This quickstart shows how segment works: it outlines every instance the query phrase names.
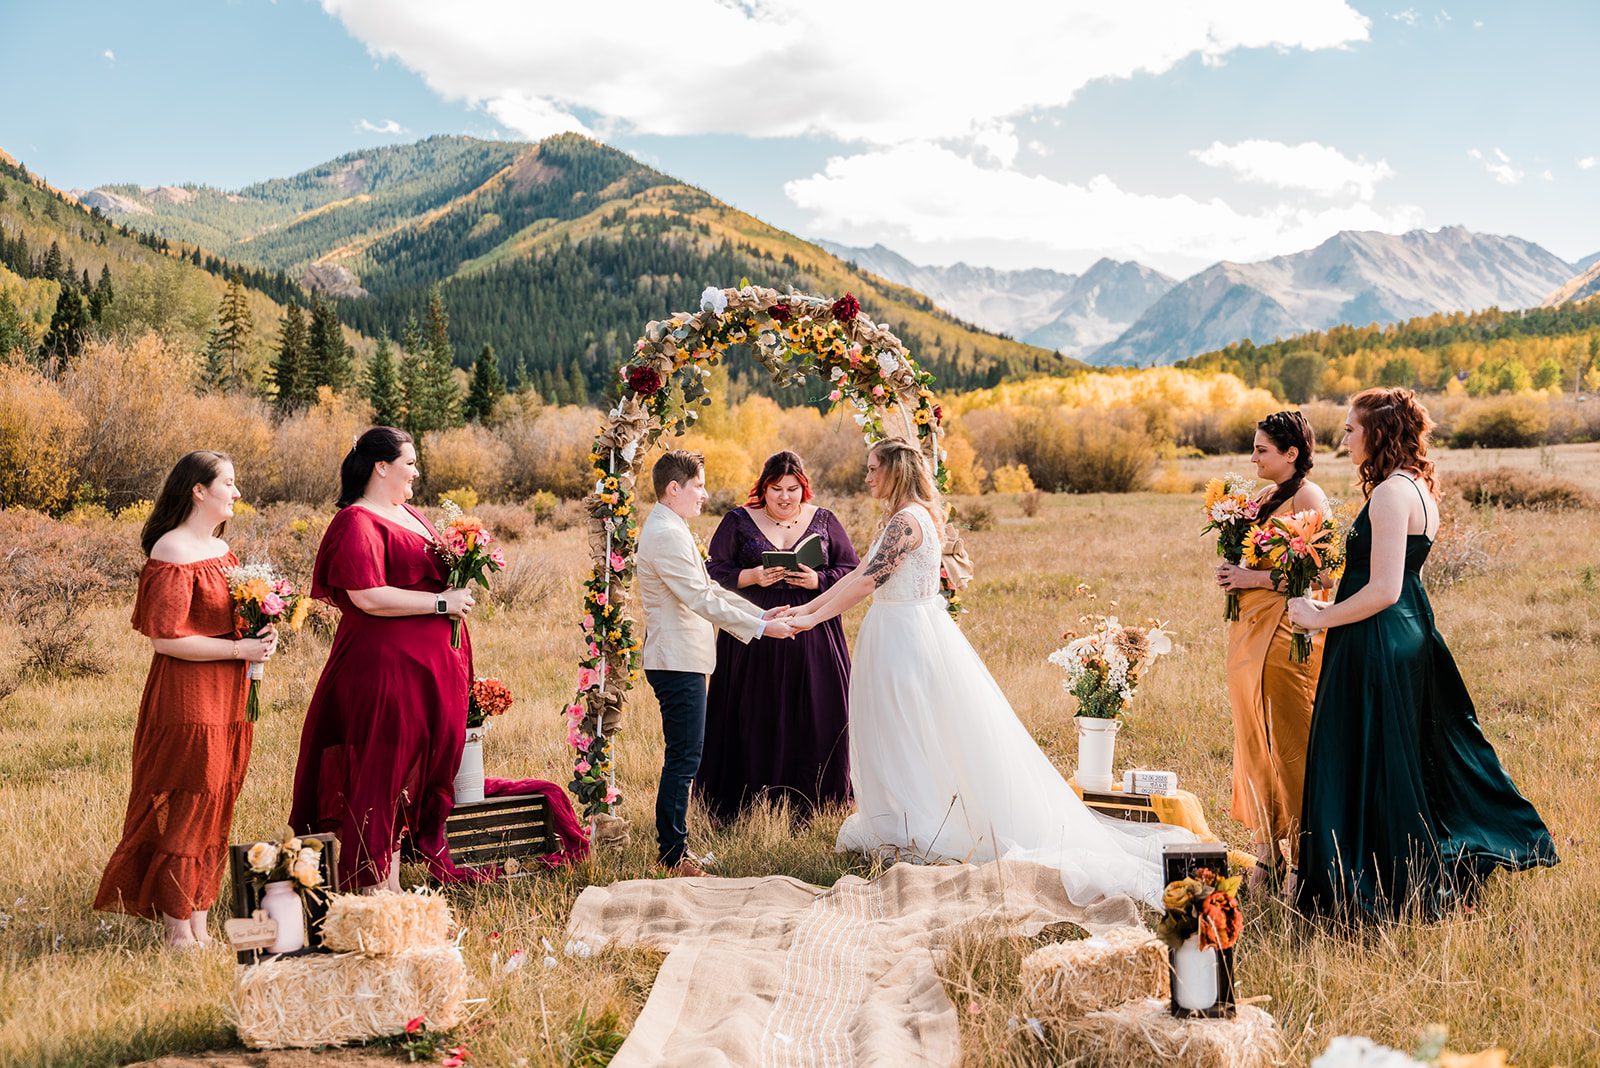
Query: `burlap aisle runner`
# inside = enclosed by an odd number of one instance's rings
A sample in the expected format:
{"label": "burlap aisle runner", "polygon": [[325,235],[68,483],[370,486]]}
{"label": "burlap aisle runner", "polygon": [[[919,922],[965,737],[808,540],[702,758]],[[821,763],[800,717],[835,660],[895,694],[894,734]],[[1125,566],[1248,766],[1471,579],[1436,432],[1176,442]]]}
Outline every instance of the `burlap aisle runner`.
{"label": "burlap aisle runner", "polygon": [[895,866],[872,883],[848,875],[828,889],[789,878],[637,880],[583,890],[569,919],[568,937],[598,950],[606,945],[655,948],[668,953],[643,1011],[612,1065],[774,1066],[806,1066],[954,1064],[960,1059],[957,1017],[935,970],[935,946],[961,926],[981,921],[1013,934],[1032,935],[1048,924],[1067,921],[1092,930],[1139,922],[1136,907],[1125,898],[1084,909],[1068,901],[1056,870],[1029,863],[999,862],[978,866]]}

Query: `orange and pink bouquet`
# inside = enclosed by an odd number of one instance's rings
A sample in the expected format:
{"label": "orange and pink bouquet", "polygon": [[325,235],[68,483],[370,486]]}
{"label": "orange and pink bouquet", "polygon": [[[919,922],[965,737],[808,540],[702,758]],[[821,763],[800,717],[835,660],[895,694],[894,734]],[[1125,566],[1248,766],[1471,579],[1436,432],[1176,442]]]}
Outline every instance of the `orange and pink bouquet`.
{"label": "orange and pink bouquet", "polygon": [[1163,892],[1164,914],[1156,927],[1156,935],[1171,948],[1178,949],[1190,936],[1199,935],[1199,948],[1230,949],[1236,944],[1242,933],[1243,921],[1237,898],[1243,877],[1236,873],[1224,876],[1208,868],[1199,868],[1193,876],[1168,883]]}
{"label": "orange and pink bouquet", "polygon": [[[281,623],[291,630],[299,630],[312,606],[310,599],[298,593],[290,582],[279,575],[272,565],[265,563],[252,563],[230,569],[227,573],[230,593],[237,614],[243,622],[244,637],[259,638],[267,626]],[[258,722],[260,716],[259,685],[264,675],[264,664],[252,661],[248,668],[249,687],[247,699],[247,717],[250,723]]]}
{"label": "orange and pink bouquet", "polygon": [[[1300,512],[1273,517],[1250,537],[1247,548],[1253,565],[1270,568],[1276,586],[1291,598],[1305,596],[1319,576],[1338,563],[1340,529],[1336,519],[1311,509]],[[1308,662],[1312,649],[1311,634],[1295,629],[1291,645],[1291,660],[1296,663]]]}
{"label": "orange and pink bouquet", "polygon": [[[1259,512],[1259,503],[1252,498],[1255,483],[1231,473],[1222,478],[1209,480],[1203,508],[1207,521],[1201,533],[1218,532],[1217,553],[1229,563],[1237,565],[1242,561],[1246,537]],[[1226,595],[1224,617],[1228,622],[1240,619],[1240,600],[1238,591],[1229,590]]]}
{"label": "orange and pink bouquet", "polygon": [[[449,588],[462,588],[474,581],[483,589],[488,590],[488,575],[505,568],[505,556],[494,544],[495,538],[477,519],[466,516],[454,502],[444,499],[442,506],[446,518],[434,548],[446,565]],[[451,648],[461,648],[461,622],[459,618],[451,617]]]}

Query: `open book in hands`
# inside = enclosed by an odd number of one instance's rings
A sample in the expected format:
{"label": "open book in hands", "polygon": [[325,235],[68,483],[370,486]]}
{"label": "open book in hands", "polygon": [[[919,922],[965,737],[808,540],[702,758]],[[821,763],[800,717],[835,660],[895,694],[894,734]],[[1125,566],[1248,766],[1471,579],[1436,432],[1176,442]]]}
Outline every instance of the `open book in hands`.
{"label": "open book in hands", "polygon": [[762,568],[781,567],[790,572],[799,572],[802,565],[819,571],[826,563],[820,536],[816,534],[810,534],[803,538],[788,550],[771,550],[762,552]]}

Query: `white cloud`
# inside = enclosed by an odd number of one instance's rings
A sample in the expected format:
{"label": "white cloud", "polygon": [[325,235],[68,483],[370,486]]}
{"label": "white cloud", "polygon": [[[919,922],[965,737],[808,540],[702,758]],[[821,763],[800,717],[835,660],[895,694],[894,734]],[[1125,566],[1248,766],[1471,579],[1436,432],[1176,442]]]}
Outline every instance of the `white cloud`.
{"label": "white cloud", "polygon": [[582,4],[530,4],[520,0],[322,0],[322,5],[376,56],[393,58],[419,73],[438,94],[479,105],[529,138],[583,126],[658,135],[729,133],[760,137],[822,136],[878,144],[970,138],[1000,122],[1067,104],[1081,88],[1095,80],[1165,72],[1192,55],[1213,61],[1241,48],[1336,49],[1367,39],[1371,23],[1344,0],[1136,0],[1111,6],[1100,0],[995,0],[976,18],[970,4],[956,0],[614,0],[603,12]]}
{"label": "white cloud", "polygon": [[1500,184],[1511,185],[1520,183],[1527,174],[1524,170],[1516,166],[1508,155],[1499,148],[1492,148],[1493,158],[1486,157],[1478,148],[1469,149],[1467,154],[1470,158],[1482,163],[1486,171]]}
{"label": "white cloud", "polygon": [[1381,211],[1364,202],[1315,209],[1281,205],[1255,213],[1241,212],[1219,199],[1147,195],[1124,190],[1105,174],[1078,185],[984,166],[947,147],[927,142],[916,142],[830,159],[823,172],[787,183],[784,191],[799,208],[813,213],[817,236],[857,242],[872,240],[970,248],[985,242],[1010,242],[1037,250],[1038,258],[1067,263],[1081,258],[1085,250],[1163,265],[1183,266],[1225,258],[1249,260],[1309,248],[1342,229],[1376,229],[1394,232],[1422,225],[1422,211],[1407,205]]}
{"label": "white cloud", "polygon": [[1600,158],[1591,156],[1582,158],[1577,161],[1577,166],[1582,170],[1588,170],[1593,169],[1600,164]]}
{"label": "white cloud", "polygon": [[1248,140],[1232,145],[1215,142],[1207,148],[1194,150],[1191,154],[1205,165],[1229,169],[1244,179],[1282,188],[1305,190],[1324,197],[1355,196],[1364,201],[1372,201],[1377,183],[1392,177],[1394,173],[1385,160],[1368,162],[1363,155],[1352,161],[1336,149],[1316,142],[1306,142],[1296,145],[1266,140]]}
{"label": "white cloud", "polygon": [[1543,169],[1541,176],[1544,181],[1553,181],[1554,177],[1553,172],[1549,169]]}
{"label": "white cloud", "polygon": [[1419,20],[1421,16],[1414,8],[1409,8],[1397,13],[1388,13],[1388,17],[1409,26],[1414,26]]}
{"label": "white cloud", "polygon": [[116,58],[113,50],[108,48],[102,52],[102,57],[108,61],[114,63]]}
{"label": "white cloud", "polygon": [[980,129],[973,137],[974,144],[995,162],[1007,167],[1014,165],[1019,149],[1019,141],[1012,123],[1003,121]]}
{"label": "white cloud", "polygon": [[357,129],[363,132],[392,136],[406,134],[410,131],[391,118],[375,124],[362,117],[357,124]]}

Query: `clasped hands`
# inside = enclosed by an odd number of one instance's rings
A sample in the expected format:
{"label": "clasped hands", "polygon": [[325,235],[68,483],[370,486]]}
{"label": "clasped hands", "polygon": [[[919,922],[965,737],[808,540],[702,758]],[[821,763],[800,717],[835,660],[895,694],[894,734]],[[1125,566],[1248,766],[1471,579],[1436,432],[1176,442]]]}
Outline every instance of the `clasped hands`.
{"label": "clasped hands", "polygon": [[790,638],[809,629],[815,625],[811,619],[796,610],[795,606],[779,606],[763,612],[763,619],[768,621],[762,636],[773,638]]}

